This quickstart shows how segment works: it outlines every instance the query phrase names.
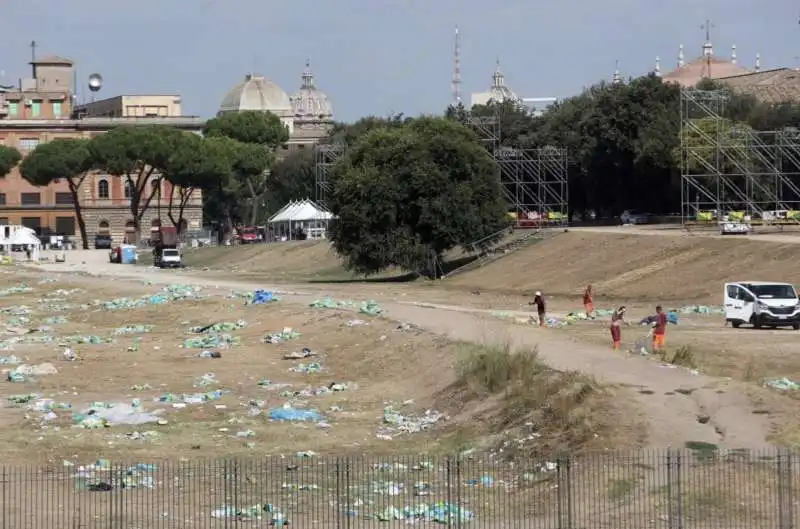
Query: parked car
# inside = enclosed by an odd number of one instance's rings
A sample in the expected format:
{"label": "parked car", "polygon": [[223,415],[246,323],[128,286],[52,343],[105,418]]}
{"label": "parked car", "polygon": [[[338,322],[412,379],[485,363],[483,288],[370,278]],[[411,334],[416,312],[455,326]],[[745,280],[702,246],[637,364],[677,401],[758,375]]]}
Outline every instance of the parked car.
{"label": "parked car", "polygon": [[96,235],[94,245],[95,249],[101,249],[110,250],[113,245],[113,241],[111,235],[105,235],[99,234]]}
{"label": "parked car", "polygon": [[648,224],[651,222],[652,216],[651,214],[635,210],[625,210],[620,216],[620,220],[623,225],[631,225]]}

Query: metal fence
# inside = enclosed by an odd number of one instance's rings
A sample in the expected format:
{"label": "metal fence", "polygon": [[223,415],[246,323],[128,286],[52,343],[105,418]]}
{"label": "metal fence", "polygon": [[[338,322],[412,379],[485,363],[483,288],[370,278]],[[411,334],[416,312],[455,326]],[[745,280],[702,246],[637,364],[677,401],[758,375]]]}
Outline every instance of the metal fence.
{"label": "metal fence", "polygon": [[97,529],[224,528],[283,526],[332,528],[397,527],[409,525],[489,528],[618,529],[793,528],[800,517],[800,453],[776,450],[742,451],[675,451],[607,454],[548,460],[509,462],[487,456],[391,458],[330,458],[307,455],[240,460],[151,462],[126,464],[104,461],[83,465],[70,463],[46,468],[3,467],[0,471],[0,529]]}

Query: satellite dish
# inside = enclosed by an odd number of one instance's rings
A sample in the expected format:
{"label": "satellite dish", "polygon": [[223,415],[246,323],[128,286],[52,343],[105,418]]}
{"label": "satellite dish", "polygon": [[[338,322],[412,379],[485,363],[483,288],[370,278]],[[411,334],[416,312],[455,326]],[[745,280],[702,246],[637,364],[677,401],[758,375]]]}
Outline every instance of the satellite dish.
{"label": "satellite dish", "polygon": [[95,92],[99,91],[102,87],[103,80],[101,74],[94,73],[89,76],[88,82],[88,86],[91,92]]}

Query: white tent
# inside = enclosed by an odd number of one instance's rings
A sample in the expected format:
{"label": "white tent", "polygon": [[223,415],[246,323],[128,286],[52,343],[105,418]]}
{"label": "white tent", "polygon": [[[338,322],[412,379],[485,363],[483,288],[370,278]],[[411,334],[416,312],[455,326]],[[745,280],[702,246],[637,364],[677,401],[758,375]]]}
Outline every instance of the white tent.
{"label": "white tent", "polygon": [[307,198],[303,200],[293,201],[288,203],[270,218],[268,222],[272,226],[276,236],[282,238],[293,239],[298,230],[302,230],[309,239],[325,239],[329,222],[334,218],[333,214]]}
{"label": "white tent", "polygon": [[12,230],[9,237],[4,242],[6,249],[6,253],[9,254],[12,246],[20,246],[29,247],[32,251],[32,257],[33,261],[38,261],[41,248],[41,242],[33,230],[28,228],[19,227],[16,229]]}

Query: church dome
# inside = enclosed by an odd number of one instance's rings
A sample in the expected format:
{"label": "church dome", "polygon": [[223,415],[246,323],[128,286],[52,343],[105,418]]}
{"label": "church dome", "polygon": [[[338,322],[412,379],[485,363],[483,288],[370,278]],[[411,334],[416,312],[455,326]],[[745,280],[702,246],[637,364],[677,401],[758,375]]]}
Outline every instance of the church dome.
{"label": "church dome", "polygon": [[243,81],[230,90],[223,99],[219,109],[219,114],[251,110],[272,112],[280,117],[290,117],[293,113],[291,100],[285,92],[274,82],[262,76],[248,74]]}
{"label": "church dome", "polygon": [[499,103],[507,101],[519,101],[518,97],[509,87],[505,85],[505,76],[501,70],[499,60],[498,60],[495,71],[492,77],[492,85],[489,90],[490,100]]}
{"label": "church dome", "polygon": [[306,120],[333,120],[333,110],[332,105],[325,93],[316,87],[314,77],[310,67],[310,63],[307,61],[305,70],[302,76],[302,83],[300,89],[296,92],[290,98],[295,119],[299,121]]}

